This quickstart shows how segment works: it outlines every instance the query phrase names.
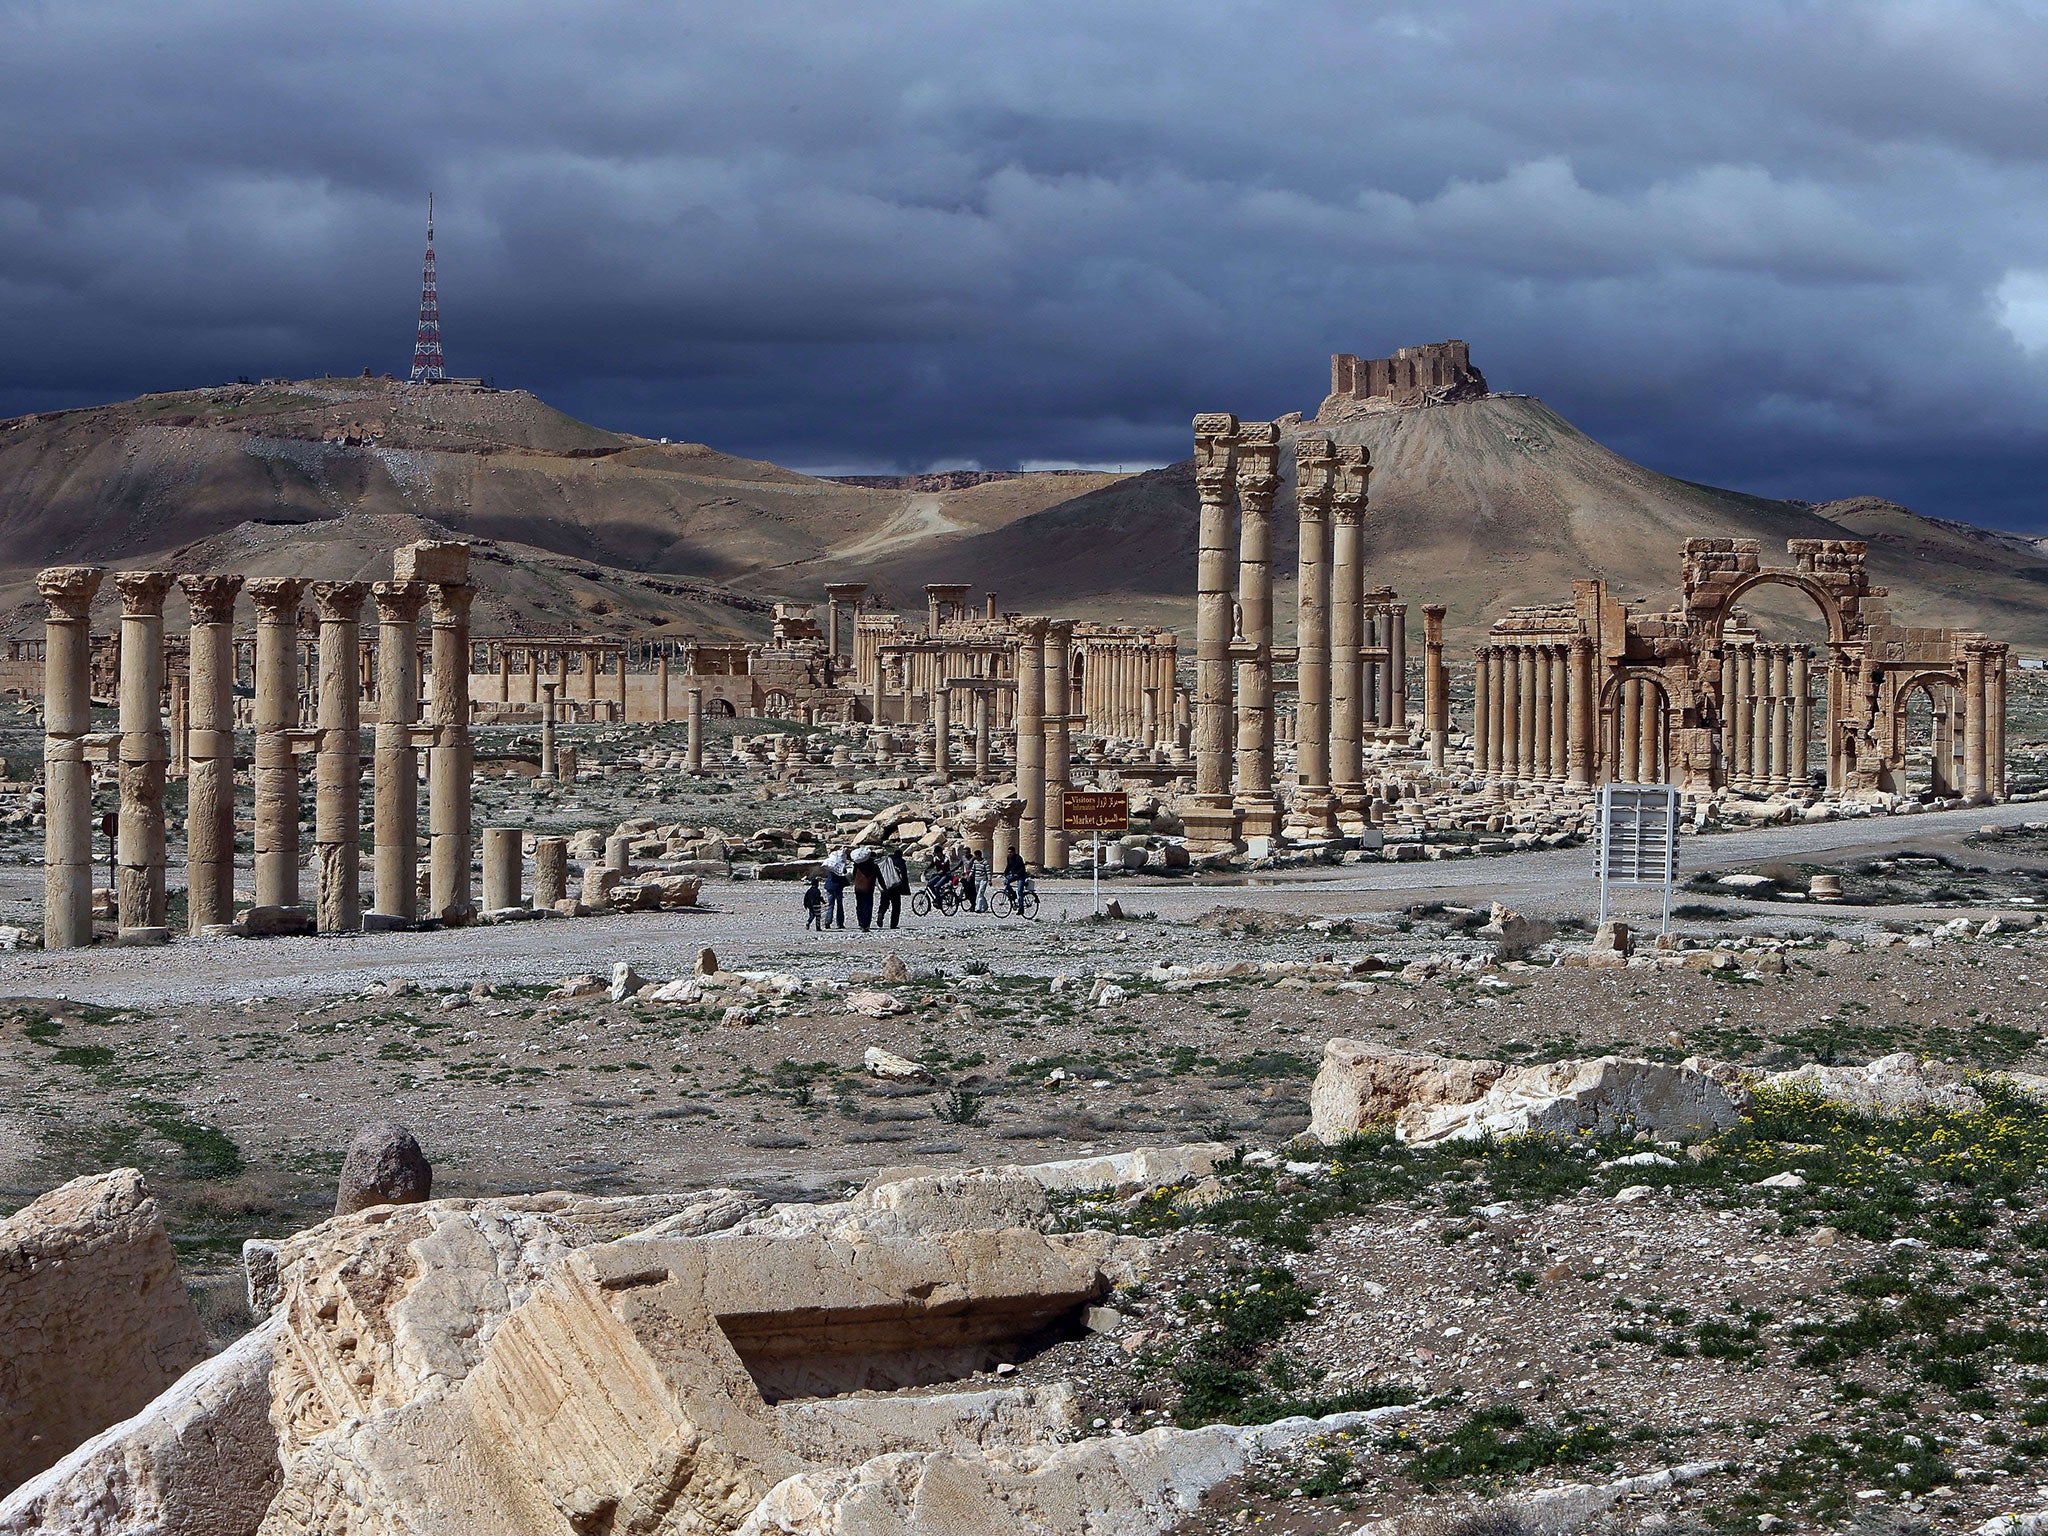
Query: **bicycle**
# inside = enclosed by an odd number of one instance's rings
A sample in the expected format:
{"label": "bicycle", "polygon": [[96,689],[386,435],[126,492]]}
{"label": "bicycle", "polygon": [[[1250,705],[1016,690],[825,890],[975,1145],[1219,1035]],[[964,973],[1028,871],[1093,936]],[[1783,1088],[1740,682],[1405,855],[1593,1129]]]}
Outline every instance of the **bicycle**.
{"label": "bicycle", "polygon": [[1033,882],[1027,879],[1020,883],[1014,891],[1007,885],[1002,887],[1000,898],[1002,912],[1027,919],[1035,919],[1040,907],[1040,900]]}
{"label": "bicycle", "polygon": [[958,911],[960,904],[959,896],[950,882],[935,889],[928,883],[922,883],[911,896],[910,905],[913,916],[929,916],[935,907],[942,915],[951,916]]}

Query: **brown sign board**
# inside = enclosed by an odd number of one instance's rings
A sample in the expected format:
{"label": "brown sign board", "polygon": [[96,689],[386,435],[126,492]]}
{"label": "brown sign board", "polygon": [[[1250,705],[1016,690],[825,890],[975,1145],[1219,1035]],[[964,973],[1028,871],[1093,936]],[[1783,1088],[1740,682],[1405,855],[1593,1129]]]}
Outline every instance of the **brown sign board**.
{"label": "brown sign board", "polygon": [[1113,832],[1121,834],[1127,830],[1129,819],[1129,801],[1126,792],[1070,791],[1064,799],[1066,830],[1070,833]]}

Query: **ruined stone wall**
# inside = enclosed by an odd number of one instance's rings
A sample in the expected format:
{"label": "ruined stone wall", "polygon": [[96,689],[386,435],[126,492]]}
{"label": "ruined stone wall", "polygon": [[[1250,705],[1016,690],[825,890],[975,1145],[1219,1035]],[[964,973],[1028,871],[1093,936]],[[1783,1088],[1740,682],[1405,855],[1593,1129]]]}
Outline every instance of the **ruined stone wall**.
{"label": "ruined stone wall", "polygon": [[1400,349],[1389,358],[1362,359],[1349,354],[1333,354],[1331,395],[1353,399],[1380,399],[1402,404],[1418,403],[1426,399],[1457,399],[1487,394],[1485,377],[1471,365],[1467,342],[1455,340]]}

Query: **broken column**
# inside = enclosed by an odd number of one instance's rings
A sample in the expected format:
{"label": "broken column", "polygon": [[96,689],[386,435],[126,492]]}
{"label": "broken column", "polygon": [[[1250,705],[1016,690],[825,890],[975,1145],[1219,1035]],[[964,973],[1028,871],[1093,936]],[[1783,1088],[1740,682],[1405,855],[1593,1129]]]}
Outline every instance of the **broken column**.
{"label": "broken column", "polygon": [[538,777],[547,781],[556,781],[560,778],[557,739],[557,686],[552,681],[542,684],[543,696]]}
{"label": "broken column", "polygon": [[1048,621],[1041,617],[1028,617],[1018,621],[1016,663],[1018,694],[1016,725],[1016,758],[1018,790],[1023,803],[1018,849],[1029,868],[1042,869],[1045,851],[1045,727],[1045,643]]}
{"label": "broken column", "polygon": [[536,910],[552,908],[567,898],[567,839],[559,836],[543,836],[536,839],[534,850],[535,875],[533,905]]}
{"label": "broken column", "polygon": [[235,654],[233,634],[234,607],[243,579],[238,576],[180,576],[178,580],[189,607],[189,708],[187,808],[187,930],[194,935],[233,921],[235,824],[234,709]]}
{"label": "broken column", "polygon": [[1281,830],[1273,782],[1274,738],[1272,656],[1271,514],[1277,486],[1278,432],[1273,422],[1243,423],[1238,434],[1236,471],[1240,516],[1238,582],[1238,606],[1242,644],[1233,648],[1238,658],[1236,738],[1237,802],[1245,835],[1272,837]]}
{"label": "broken column", "polygon": [[482,832],[482,872],[483,906],[486,911],[502,911],[520,906],[523,858],[521,829],[489,826]]}
{"label": "broken column", "polygon": [[929,713],[933,732],[930,763],[932,772],[942,784],[950,781],[951,771],[950,732],[951,728],[949,691],[942,684],[933,688],[929,698]]}
{"label": "broken column", "polygon": [[[420,682],[418,659],[418,620],[427,596],[425,585],[409,581],[381,581],[370,589],[378,611],[378,721],[375,732],[373,796],[373,899],[375,911],[387,920],[410,921],[417,919],[418,803],[417,729]],[[529,680],[537,660],[529,650]]]}
{"label": "broken column", "polygon": [[704,692],[702,686],[693,686],[688,690],[686,710],[686,768],[693,776],[703,773],[703,714]]}
{"label": "broken column", "polygon": [[121,572],[114,578],[122,601],[118,697],[120,717],[118,830],[116,890],[120,935],[123,943],[156,942],[170,937],[165,923],[167,862],[163,795],[170,752],[161,714],[164,682],[163,603],[173,577],[161,571]]}
{"label": "broken column", "polygon": [[39,572],[37,590],[45,602],[45,947],[54,949],[89,945],[93,940],[92,771],[86,756],[86,737],[90,731],[90,606],[105,573],[101,567],[64,565]]}
{"label": "broken column", "polygon": [[1328,517],[1335,490],[1336,452],[1329,438],[1302,435],[1295,443],[1298,524],[1297,607],[1297,789],[1291,824],[1295,835],[1314,838],[1332,837],[1336,831],[1330,779],[1330,725],[1331,645],[1330,616],[1331,560]]}
{"label": "broken column", "polygon": [[972,716],[974,737],[974,776],[978,782],[985,784],[990,780],[991,759],[990,688],[984,684],[975,688],[973,694]]}
{"label": "broken column", "polygon": [[1236,842],[1239,821],[1231,798],[1231,755],[1234,726],[1234,691],[1231,657],[1235,547],[1235,449],[1238,420],[1225,412],[1196,416],[1194,424],[1199,510],[1194,743],[1194,799],[1184,815],[1189,838],[1214,845]]}
{"label": "broken column", "polygon": [[361,673],[360,668],[361,607],[369,589],[365,582],[315,582],[313,592],[319,618],[318,742],[315,769],[316,928],[323,933],[353,932],[362,929],[361,899],[360,730]]}
{"label": "broken column", "polygon": [[293,732],[299,725],[298,651],[299,611],[307,583],[296,578],[268,577],[252,579],[245,585],[257,608],[254,727],[254,901],[257,906],[292,907],[299,903],[299,785]]}

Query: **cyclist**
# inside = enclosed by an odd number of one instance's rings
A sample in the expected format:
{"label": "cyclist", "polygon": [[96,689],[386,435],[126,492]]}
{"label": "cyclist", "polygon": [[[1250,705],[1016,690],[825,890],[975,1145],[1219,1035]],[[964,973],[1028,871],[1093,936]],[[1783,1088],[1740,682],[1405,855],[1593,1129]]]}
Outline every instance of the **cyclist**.
{"label": "cyclist", "polygon": [[1028,869],[1019,852],[1012,847],[1003,872],[1003,887],[1014,909],[1017,905],[1023,890],[1029,881]]}

